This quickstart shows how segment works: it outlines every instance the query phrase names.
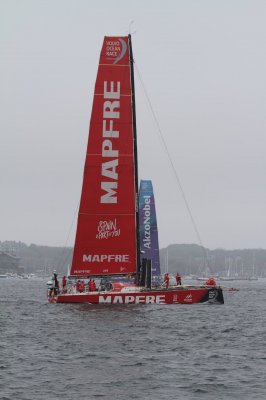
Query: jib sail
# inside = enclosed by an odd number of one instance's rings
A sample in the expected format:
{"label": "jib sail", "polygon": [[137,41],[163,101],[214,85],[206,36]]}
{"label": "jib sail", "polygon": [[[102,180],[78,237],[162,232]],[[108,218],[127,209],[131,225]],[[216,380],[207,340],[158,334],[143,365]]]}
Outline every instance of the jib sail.
{"label": "jib sail", "polygon": [[159,251],[158,234],[156,213],[155,204],[154,194],[153,190],[152,181],[148,180],[141,180],[140,184],[139,201],[139,218],[140,240],[141,259],[146,258],[152,260],[152,276],[160,276],[160,266]]}

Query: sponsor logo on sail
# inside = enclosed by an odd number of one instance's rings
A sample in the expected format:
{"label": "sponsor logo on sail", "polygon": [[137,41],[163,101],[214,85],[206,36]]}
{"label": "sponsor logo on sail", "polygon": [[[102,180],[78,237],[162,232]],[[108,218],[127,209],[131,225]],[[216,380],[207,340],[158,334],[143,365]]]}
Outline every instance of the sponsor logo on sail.
{"label": "sponsor logo on sail", "polygon": [[127,254],[110,254],[106,255],[102,254],[83,254],[83,262],[94,263],[111,263],[113,262],[118,263],[122,262],[127,263],[129,262],[129,255]]}
{"label": "sponsor logo on sail", "polygon": [[123,39],[120,38],[116,40],[107,40],[106,43],[106,59],[109,60],[113,60],[113,64],[115,64],[121,60],[124,56],[126,54],[127,46],[126,41]]}
{"label": "sponsor logo on sail", "polygon": [[103,116],[102,135],[103,139],[102,146],[102,156],[101,173],[102,177],[101,188],[104,193],[100,198],[100,203],[115,204],[117,203],[118,176],[119,154],[117,139],[119,138],[119,131],[114,129],[114,121],[120,119],[120,82],[110,82],[104,81],[103,110]]}
{"label": "sponsor logo on sail", "polygon": [[73,273],[76,274],[85,274],[89,275],[92,271],[89,269],[74,269]]}
{"label": "sponsor logo on sail", "polygon": [[[100,198],[100,204],[118,204],[117,194],[119,179],[118,173],[119,159],[118,141],[120,133],[119,130],[114,130],[114,123],[119,121],[120,117],[120,81],[104,81],[103,100],[103,113],[102,136],[103,140],[102,145],[102,155],[101,176],[102,174],[101,188],[104,193]],[[113,61],[114,65],[123,58],[127,50],[127,44],[125,40],[120,38],[116,40],[106,40],[106,58]]]}
{"label": "sponsor logo on sail", "polygon": [[115,218],[114,220],[104,221],[99,221],[98,228],[98,233],[96,234],[96,238],[99,239],[107,239],[111,237],[116,237],[120,236],[120,229],[117,228],[117,222]]}
{"label": "sponsor logo on sail", "polygon": [[151,208],[150,204],[151,200],[151,196],[147,195],[145,196],[144,197],[144,201],[145,203],[143,209],[143,219],[144,231],[143,246],[148,249],[151,249]]}

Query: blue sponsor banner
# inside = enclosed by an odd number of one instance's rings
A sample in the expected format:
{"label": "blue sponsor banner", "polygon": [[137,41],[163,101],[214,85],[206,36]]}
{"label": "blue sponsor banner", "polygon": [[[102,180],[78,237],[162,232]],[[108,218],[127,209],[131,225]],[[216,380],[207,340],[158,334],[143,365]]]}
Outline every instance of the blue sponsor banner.
{"label": "blue sponsor banner", "polygon": [[141,261],[143,258],[152,259],[152,273],[153,277],[160,276],[160,264],[159,251],[158,234],[156,214],[155,203],[153,188],[151,180],[141,180],[140,184],[139,199],[139,219],[140,239]]}

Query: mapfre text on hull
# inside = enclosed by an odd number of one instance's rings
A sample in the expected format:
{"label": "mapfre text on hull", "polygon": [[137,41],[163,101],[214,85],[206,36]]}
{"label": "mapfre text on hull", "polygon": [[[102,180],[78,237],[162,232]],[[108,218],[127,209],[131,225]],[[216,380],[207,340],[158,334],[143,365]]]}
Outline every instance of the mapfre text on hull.
{"label": "mapfre text on hull", "polygon": [[50,302],[61,303],[79,303],[102,304],[108,305],[113,304],[143,304],[141,305],[155,304],[159,305],[166,304],[189,304],[200,303],[223,304],[224,302],[222,289],[218,287],[207,288],[202,286],[200,287],[190,286],[192,287],[184,287],[169,289],[148,290],[144,288],[136,288],[135,292],[131,291],[125,293],[117,291],[109,292],[68,293],[55,296],[48,296]]}

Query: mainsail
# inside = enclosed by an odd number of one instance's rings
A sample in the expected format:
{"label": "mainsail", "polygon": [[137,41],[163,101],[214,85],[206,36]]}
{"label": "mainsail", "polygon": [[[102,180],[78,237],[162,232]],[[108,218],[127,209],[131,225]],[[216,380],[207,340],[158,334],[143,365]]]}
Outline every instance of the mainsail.
{"label": "mainsail", "polygon": [[136,233],[138,224],[136,207],[137,189],[136,144],[133,128],[134,120],[133,110],[134,106],[132,75],[132,51],[130,37],[105,37],[102,48],[95,87],[89,133],[89,137],[84,170],[83,182],[73,258],[70,274],[76,276],[126,274],[136,272],[137,258],[137,237]]}
{"label": "mainsail", "polygon": [[161,272],[160,271],[159,246],[158,241],[158,234],[156,214],[155,203],[153,188],[151,180],[141,180],[140,186],[139,199],[139,219],[140,241],[141,259],[145,258],[152,260],[152,276],[160,276]]}

